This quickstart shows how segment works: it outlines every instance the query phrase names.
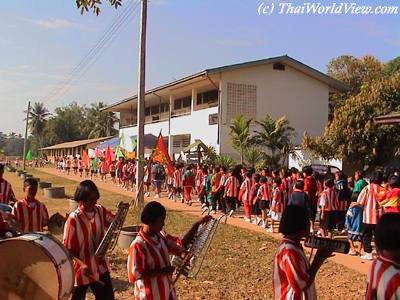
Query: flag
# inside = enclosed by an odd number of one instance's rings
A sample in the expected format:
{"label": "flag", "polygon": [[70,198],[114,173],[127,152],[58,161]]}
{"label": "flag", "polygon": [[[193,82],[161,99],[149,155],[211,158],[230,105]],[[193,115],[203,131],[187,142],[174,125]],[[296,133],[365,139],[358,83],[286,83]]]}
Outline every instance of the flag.
{"label": "flag", "polygon": [[92,161],[92,168],[96,173],[97,169],[97,157],[95,156]]}
{"label": "flag", "polygon": [[97,148],[95,148],[94,153],[95,151],[95,156],[99,158],[103,158],[104,156],[104,155],[101,149]]}
{"label": "flag", "polygon": [[119,147],[118,147],[115,152],[116,159],[117,157],[119,160],[120,157],[124,157],[124,155]]}
{"label": "flag", "polygon": [[89,157],[86,150],[85,149],[82,153],[82,161],[85,166],[88,166],[89,164]]}
{"label": "flag", "polygon": [[27,161],[31,161],[33,158],[33,156],[31,151],[30,149],[26,155],[26,157],[25,157]]}
{"label": "flag", "polygon": [[135,139],[131,139],[131,141],[132,151],[136,149],[137,144],[137,140]]}
{"label": "flag", "polygon": [[88,149],[88,154],[89,158],[94,158],[95,156],[95,151],[92,149]]}
{"label": "flag", "polygon": [[169,174],[172,174],[174,171],[174,167],[170,158],[167,147],[164,141],[162,134],[160,133],[155,144],[152,155],[152,159],[153,161],[157,161],[165,165],[166,163]]}
{"label": "flag", "polygon": [[115,159],[114,155],[109,145],[107,145],[105,153],[105,161],[106,161],[108,166],[110,166]]}

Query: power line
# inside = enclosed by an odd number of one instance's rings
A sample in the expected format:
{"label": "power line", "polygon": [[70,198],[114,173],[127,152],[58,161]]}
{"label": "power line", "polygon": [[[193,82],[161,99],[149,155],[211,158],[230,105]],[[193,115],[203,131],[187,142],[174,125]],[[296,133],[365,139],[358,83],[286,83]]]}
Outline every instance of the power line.
{"label": "power line", "polygon": [[140,3],[132,1],[128,3],[123,12],[115,18],[111,25],[102,35],[101,37],[95,44],[86,54],[80,61],[77,66],[73,69],[67,79],[62,82],[59,87],[56,88],[47,95],[42,103],[48,103],[52,101],[56,96],[60,96],[64,94],[74,82],[84,74],[98,59],[103,50],[105,50],[114,40],[117,36],[136,15],[135,12],[138,8]]}

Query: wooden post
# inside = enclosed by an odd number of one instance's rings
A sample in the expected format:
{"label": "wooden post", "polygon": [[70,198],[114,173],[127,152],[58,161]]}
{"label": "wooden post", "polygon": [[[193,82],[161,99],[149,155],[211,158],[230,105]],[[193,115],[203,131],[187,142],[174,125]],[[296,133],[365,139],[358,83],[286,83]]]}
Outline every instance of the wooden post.
{"label": "wooden post", "polygon": [[[145,102],[145,79],[146,47],[146,37],[147,15],[147,0],[141,0],[141,8],[140,31],[139,53],[138,76],[138,98],[137,121],[137,126],[138,130],[137,137],[137,149],[136,153],[137,163],[137,172],[136,176],[137,187],[139,187],[143,181],[144,165],[144,124]],[[137,203],[143,204],[144,200],[143,189],[137,188],[136,195],[137,199]]]}
{"label": "wooden post", "polygon": [[23,170],[27,169],[26,168],[26,154],[28,130],[29,121],[30,107],[30,101],[28,101],[28,105],[27,112],[26,121],[25,134],[23,148]]}

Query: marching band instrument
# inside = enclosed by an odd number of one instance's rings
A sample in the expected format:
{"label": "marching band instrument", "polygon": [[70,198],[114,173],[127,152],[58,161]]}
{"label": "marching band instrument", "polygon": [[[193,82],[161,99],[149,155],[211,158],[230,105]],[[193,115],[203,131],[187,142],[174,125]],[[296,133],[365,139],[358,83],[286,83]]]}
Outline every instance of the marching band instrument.
{"label": "marching band instrument", "polygon": [[[129,203],[119,202],[117,205],[117,212],[112,222],[106,232],[95,253],[95,257],[102,257],[112,252],[117,244],[119,236],[128,213],[129,209],[132,205],[137,206],[138,197],[132,199]],[[143,189],[143,179],[138,188],[138,193],[140,193]]]}
{"label": "marching band instrument", "polygon": [[183,258],[177,256],[173,256],[171,262],[172,266],[176,268],[172,282],[175,284],[181,275],[190,278],[194,278],[200,271],[216,231],[222,219],[227,218],[227,215],[222,215],[219,219],[212,218],[206,223],[200,225],[192,241],[190,246],[187,250]]}
{"label": "marching band instrument", "polygon": [[348,241],[346,240],[332,239],[311,235],[306,239],[305,244],[304,242],[305,247],[318,249],[321,248],[327,248],[334,252],[346,254],[350,251],[350,245]]}
{"label": "marching band instrument", "polygon": [[64,227],[67,217],[63,217],[61,214],[57,213],[55,213],[49,218],[48,227],[49,232],[53,234],[54,235],[58,235],[63,233]]}
{"label": "marching band instrument", "polygon": [[48,300],[53,299],[64,300],[69,299],[74,285],[74,272],[72,258],[70,254],[64,246],[56,239],[49,234],[37,233],[29,233],[14,238],[6,239],[0,241],[0,299],[31,300]]}

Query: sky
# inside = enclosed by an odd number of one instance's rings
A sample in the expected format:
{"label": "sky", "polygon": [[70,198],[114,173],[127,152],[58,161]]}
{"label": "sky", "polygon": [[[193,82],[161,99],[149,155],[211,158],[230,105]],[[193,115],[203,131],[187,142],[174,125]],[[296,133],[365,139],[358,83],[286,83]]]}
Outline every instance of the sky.
{"label": "sky", "polygon": [[[324,15],[310,14],[294,15],[278,13],[280,2],[290,1],[232,0],[149,0],[148,15],[146,89],[151,88],[208,68],[286,54],[323,72],[331,59],[341,55],[352,55],[358,57],[369,54],[384,62],[400,55],[400,7],[397,15],[362,15],[346,14]],[[73,101],[84,104],[100,101],[109,104],[135,94],[137,89],[137,72],[139,17],[138,0],[123,0],[123,6],[117,10],[108,5],[107,0],[103,0],[102,13],[98,16],[88,13],[81,15],[73,0],[1,0],[0,8],[0,132],[24,133],[24,112],[28,101],[43,102],[51,112],[56,107],[66,105]],[[359,5],[400,5],[396,0],[377,1],[363,0],[355,3]],[[269,15],[258,15],[259,5],[269,6],[275,5],[275,11]],[[112,38],[102,40],[105,44],[101,51],[95,46],[107,31]],[[115,31],[110,31],[116,20],[123,24]],[[292,0],[291,5],[300,5],[306,1]],[[320,2],[325,6],[337,1],[325,0]],[[319,0],[307,0],[312,3]]]}

